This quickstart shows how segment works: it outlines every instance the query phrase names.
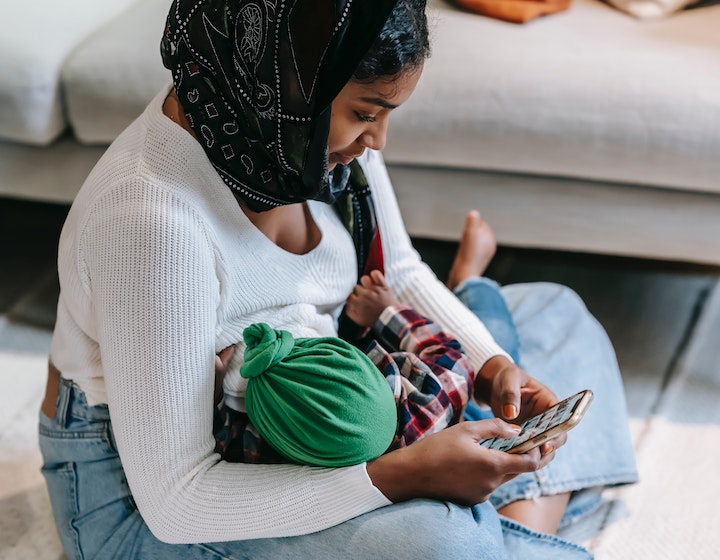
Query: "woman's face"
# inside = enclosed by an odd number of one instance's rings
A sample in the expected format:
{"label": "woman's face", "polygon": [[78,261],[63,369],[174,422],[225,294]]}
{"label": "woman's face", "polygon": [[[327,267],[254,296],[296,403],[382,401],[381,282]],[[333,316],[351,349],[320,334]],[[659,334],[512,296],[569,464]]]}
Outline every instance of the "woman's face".
{"label": "woman's face", "polygon": [[389,117],[392,110],[406,101],[414,90],[422,72],[422,67],[402,73],[399,77],[388,80],[380,79],[370,83],[361,83],[350,81],[340,92],[332,104],[330,127],[328,142],[329,153],[328,166],[331,171],[338,163],[346,165],[363,153],[366,148],[382,150],[385,145]]}

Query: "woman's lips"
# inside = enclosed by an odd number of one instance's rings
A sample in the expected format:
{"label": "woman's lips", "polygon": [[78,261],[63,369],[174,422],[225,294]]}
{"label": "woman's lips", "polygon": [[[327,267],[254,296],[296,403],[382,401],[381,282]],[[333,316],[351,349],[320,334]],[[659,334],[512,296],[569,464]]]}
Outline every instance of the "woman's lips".
{"label": "woman's lips", "polygon": [[329,163],[334,164],[338,164],[347,165],[351,163],[355,158],[363,154],[350,155],[346,155],[339,153],[334,152],[330,154]]}

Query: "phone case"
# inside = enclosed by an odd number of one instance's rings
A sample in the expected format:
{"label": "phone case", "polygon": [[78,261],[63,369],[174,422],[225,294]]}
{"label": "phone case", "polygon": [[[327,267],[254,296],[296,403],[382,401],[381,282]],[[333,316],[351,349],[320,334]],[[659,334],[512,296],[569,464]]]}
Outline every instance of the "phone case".
{"label": "phone case", "polygon": [[584,414],[593,398],[593,393],[589,390],[584,390],[561,401],[544,412],[529,419],[524,422],[518,435],[513,438],[491,438],[480,443],[486,447],[511,453],[524,453],[563,432],[567,431],[576,426]]}

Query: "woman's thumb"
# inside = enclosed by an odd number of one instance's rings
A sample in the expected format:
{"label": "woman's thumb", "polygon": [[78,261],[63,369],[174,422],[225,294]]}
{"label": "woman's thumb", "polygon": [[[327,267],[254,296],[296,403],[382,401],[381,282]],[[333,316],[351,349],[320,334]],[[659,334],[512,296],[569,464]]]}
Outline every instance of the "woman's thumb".
{"label": "woman's thumb", "polygon": [[471,421],[465,422],[468,428],[472,431],[473,435],[478,441],[495,437],[510,438],[517,436],[521,427],[514,424],[510,424],[499,418],[494,418],[487,420]]}
{"label": "woman's thumb", "polygon": [[500,392],[501,412],[504,419],[509,421],[517,418],[520,411],[520,384],[517,373],[517,369],[510,374],[503,377]]}

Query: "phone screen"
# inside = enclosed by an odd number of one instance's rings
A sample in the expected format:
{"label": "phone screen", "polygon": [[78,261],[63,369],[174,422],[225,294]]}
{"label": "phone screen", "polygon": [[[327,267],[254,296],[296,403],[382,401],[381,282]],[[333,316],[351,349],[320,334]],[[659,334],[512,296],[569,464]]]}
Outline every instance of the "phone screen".
{"label": "phone screen", "polygon": [[564,430],[572,428],[580,419],[592,398],[592,392],[584,390],[556,404],[544,412],[529,419],[524,422],[518,435],[512,438],[490,438],[479,443],[485,447],[502,451],[510,451],[523,452],[528,450]]}

